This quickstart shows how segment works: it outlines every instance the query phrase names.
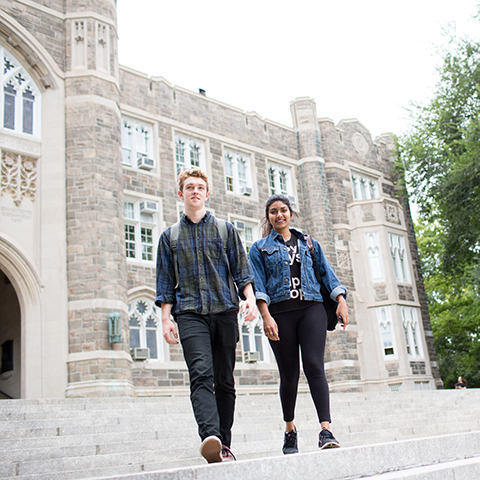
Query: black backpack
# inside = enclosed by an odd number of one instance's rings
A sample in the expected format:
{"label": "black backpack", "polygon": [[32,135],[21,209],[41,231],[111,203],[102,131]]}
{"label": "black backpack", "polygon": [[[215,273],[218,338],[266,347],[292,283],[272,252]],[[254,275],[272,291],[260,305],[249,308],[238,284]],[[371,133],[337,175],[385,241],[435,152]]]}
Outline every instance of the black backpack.
{"label": "black backpack", "polygon": [[330,297],[330,294],[324,285],[322,281],[318,265],[316,261],[314,248],[311,236],[307,234],[306,239],[308,248],[311,253],[315,275],[317,280],[320,284],[320,292],[322,296],[324,305],[327,315],[327,330],[331,331],[335,330],[338,320],[336,313],[338,303]]}

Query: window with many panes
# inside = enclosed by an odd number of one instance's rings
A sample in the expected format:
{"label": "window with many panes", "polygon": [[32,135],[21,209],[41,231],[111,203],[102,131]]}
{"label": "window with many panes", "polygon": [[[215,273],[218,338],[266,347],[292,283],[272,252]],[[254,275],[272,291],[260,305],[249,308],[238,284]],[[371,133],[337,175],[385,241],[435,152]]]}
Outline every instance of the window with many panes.
{"label": "window with many panes", "polygon": [[225,149],[224,152],[225,172],[226,190],[235,194],[249,196],[253,194],[251,172],[250,156],[247,154],[229,149]]}
{"label": "window with many panes", "polygon": [[154,262],[155,246],[157,235],[158,214],[159,206],[158,202],[145,199],[136,199],[126,197],[124,203],[125,227],[125,235],[126,257],[130,259],[145,262]]}
{"label": "window with many panes", "polygon": [[376,282],[384,280],[383,265],[381,255],[378,232],[370,232],[365,234],[365,238],[367,251],[367,254],[369,261],[370,270],[372,281]]}
{"label": "window with many panes", "polygon": [[128,311],[130,338],[130,348],[148,348],[150,353],[150,360],[156,360],[163,361],[164,357],[162,336],[161,309],[156,306],[153,301],[145,297],[141,297],[133,301],[129,304]]}
{"label": "window with many panes", "polygon": [[403,236],[390,233],[389,235],[390,249],[394,267],[395,277],[398,282],[410,283],[410,278],[408,264],[408,259],[406,253],[405,242]]}
{"label": "window with many panes", "polygon": [[260,238],[259,233],[258,224],[241,219],[231,218],[231,222],[236,228],[239,234],[245,249],[248,254],[253,243]]}
{"label": "window with many panes", "polygon": [[395,355],[393,324],[391,316],[391,311],[389,306],[377,308],[377,318],[379,327],[380,335],[384,356],[390,356]]}
{"label": "window with many panes", "polygon": [[410,357],[422,357],[422,351],[420,338],[419,325],[417,319],[417,313],[415,308],[409,307],[401,307],[402,321],[404,330],[406,345],[407,352]]}
{"label": "window with many panes", "polygon": [[282,194],[293,198],[293,188],[292,184],[291,171],[290,167],[288,167],[270,162],[269,161],[268,168],[268,175],[270,195],[278,194]]}
{"label": "window with many panes", "polygon": [[155,170],[155,165],[153,150],[153,129],[152,125],[130,118],[122,117],[121,135],[122,147],[122,161],[124,165],[147,170]]}
{"label": "window with many panes", "polygon": [[3,90],[2,100],[0,103],[0,116],[3,120],[2,127],[17,133],[31,135],[36,137],[40,137],[40,130],[41,120],[40,115],[41,109],[40,105],[41,99],[40,92],[32,79],[26,70],[14,56],[4,48],[0,46],[0,50],[3,60],[3,67],[0,71],[1,79],[1,83]]}
{"label": "window with many panes", "polygon": [[194,168],[199,168],[204,171],[206,170],[205,151],[205,145],[202,140],[181,134],[175,134],[175,155],[176,171],[177,177],[182,171]]}
{"label": "window with many panes", "polygon": [[352,172],[351,177],[354,199],[357,200],[366,200],[370,199],[379,198],[378,181],[376,178],[372,177],[356,172]]}
{"label": "window with many panes", "polygon": [[254,320],[250,322],[244,322],[242,313],[239,314],[242,343],[243,358],[244,361],[250,352],[257,353],[258,361],[268,361],[268,342],[263,332],[263,322],[260,315]]}

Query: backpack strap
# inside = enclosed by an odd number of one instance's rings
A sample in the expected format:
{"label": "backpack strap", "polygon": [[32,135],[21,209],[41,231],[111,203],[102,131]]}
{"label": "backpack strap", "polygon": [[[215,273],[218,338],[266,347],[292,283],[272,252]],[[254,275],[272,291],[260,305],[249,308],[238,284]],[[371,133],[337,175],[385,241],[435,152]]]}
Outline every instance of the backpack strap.
{"label": "backpack strap", "polygon": [[231,273],[230,266],[228,258],[228,232],[227,228],[226,221],[222,219],[217,219],[215,216],[215,220],[223,245],[228,272],[228,278],[231,297],[232,302],[235,306],[238,301],[237,289],[235,284]]}
{"label": "backpack strap", "polygon": [[177,244],[179,233],[179,229],[180,223],[179,221],[171,226],[170,235],[170,245],[172,250],[173,258],[174,270],[176,282],[175,289],[177,289],[179,282],[178,262],[177,257]]}
{"label": "backpack strap", "polygon": [[[233,304],[236,305],[238,302],[237,290],[231,272],[228,257],[228,231],[226,221],[221,219],[214,217],[215,223],[221,238],[226,261],[228,273],[228,279],[231,298]],[[177,244],[179,233],[180,221],[171,226],[170,233],[170,245],[172,250],[175,276],[176,282],[175,289],[177,289],[179,284],[178,257],[177,259]]]}

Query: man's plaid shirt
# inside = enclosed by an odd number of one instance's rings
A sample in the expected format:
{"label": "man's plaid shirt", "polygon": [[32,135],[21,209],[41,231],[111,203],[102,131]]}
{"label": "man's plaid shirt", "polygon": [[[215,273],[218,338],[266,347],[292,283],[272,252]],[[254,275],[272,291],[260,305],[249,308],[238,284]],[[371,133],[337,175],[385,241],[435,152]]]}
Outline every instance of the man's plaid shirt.
{"label": "man's plaid shirt", "polygon": [[[177,254],[179,278],[179,284],[177,290],[173,260],[173,255],[170,243],[170,227],[163,232],[159,241],[157,254],[156,297],[155,303],[158,307],[162,303],[173,304],[172,313],[194,312],[203,315],[220,313],[237,307],[231,300],[228,278],[228,270],[223,243],[213,216],[208,212],[197,225],[190,221],[186,215],[182,215],[177,243]],[[253,283],[253,278],[245,251],[238,233],[231,223],[227,223],[228,239],[227,252],[231,273],[240,294],[249,283]]]}

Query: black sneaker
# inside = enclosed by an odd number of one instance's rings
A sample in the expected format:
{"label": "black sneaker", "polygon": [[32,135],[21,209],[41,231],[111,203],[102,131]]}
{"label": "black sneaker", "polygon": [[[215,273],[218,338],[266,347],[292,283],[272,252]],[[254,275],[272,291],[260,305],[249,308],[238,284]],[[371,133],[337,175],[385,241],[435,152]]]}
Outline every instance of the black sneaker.
{"label": "black sneaker", "polygon": [[323,429],[319,434],[319,441],[318,445],[320,449],[333,448],[341,447],[340,446],[339,442],[335,439],[332,433],[327,429]]}
{"label": "black sneaker", "polygon": [[284,438],[284,442],[283,446],[282,451],[285,454],[293,454],[298,453],[297,436],[297,432],[296,427],[294,431],[289,432],[285,432]]}

